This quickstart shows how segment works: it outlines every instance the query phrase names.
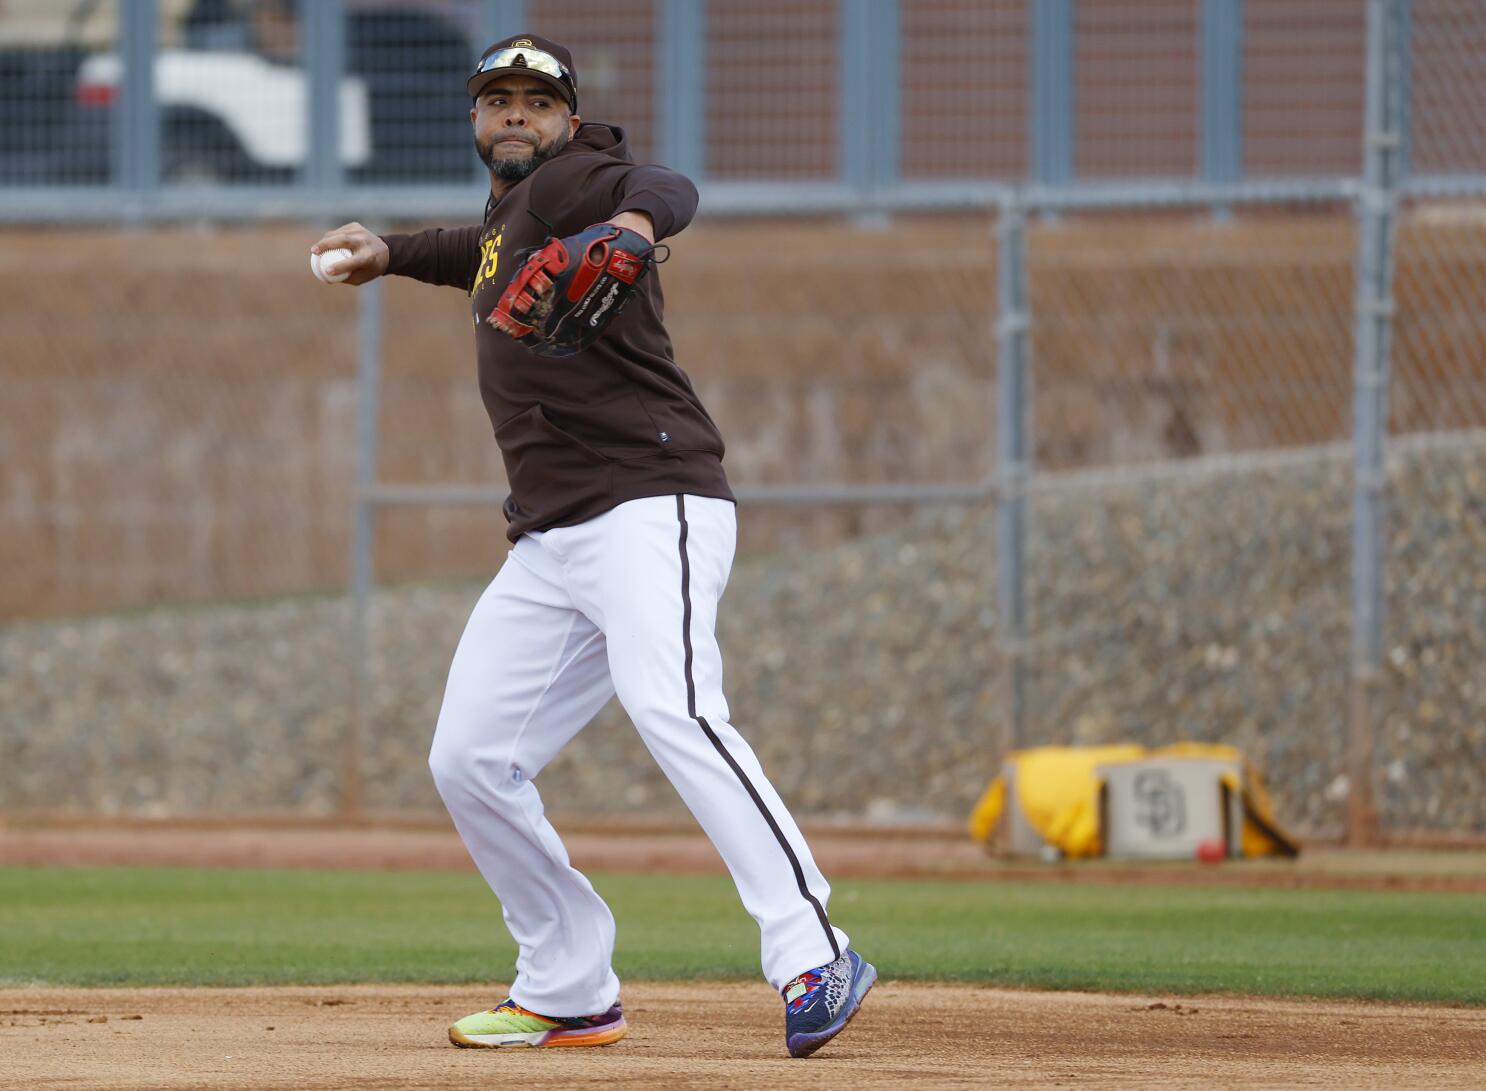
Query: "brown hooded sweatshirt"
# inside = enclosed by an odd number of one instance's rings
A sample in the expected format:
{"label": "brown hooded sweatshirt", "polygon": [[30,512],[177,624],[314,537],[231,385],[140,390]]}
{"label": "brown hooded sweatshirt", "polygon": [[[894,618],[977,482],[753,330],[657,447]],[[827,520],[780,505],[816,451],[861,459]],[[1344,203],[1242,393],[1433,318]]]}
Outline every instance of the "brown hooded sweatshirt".
{"label": "brown hooded sweatshirt", "polygon": [[504,458],[511,493],[504,506],[512,542],[524,532],[580,523],[631,499],[681,492],[733,500],[721,463],[724,447],[719,431],[675,361],[663,320],[663,298],[657,269],[645,277],[627,307],[593,346],[568,358],[539,358],[485,321],[519,264],[519,252],[541,245],[549,234],[563,238],[624,211],[643,211],[653,220],[657,241],[680,232],[690,221],[697,206],[697,190],[687,178],[664,167],[633,164],[620,128],[586,122],[561,152],[489,204],[483,225],[384,236],[390,255],[388,273],[464,290],[470,297],[481,393]]}

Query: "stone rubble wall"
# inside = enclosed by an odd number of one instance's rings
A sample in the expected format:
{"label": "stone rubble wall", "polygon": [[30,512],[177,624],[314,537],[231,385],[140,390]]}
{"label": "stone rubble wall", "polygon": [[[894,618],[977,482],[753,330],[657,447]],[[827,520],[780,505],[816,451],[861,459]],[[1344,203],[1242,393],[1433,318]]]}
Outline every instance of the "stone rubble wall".
{"label": "stone rubble wall", "polygon": [[[1235,742],[1265,770],[1283,821],[1304,836],[1340,830],[1348,787],[1342,775],[1349,671],[1350,463],[1345,447],[1195,464],[1153,471],[1046,478],[1030,504],[1029,743],[1212,740]],[[719,624],[734,722],[751,741],[782,794],[801,815],[899,821],[962,819],[996,768],[998,724],[994,511],[989,507],[948,507],[902,515],[898,526],[832,546],[795,548],[739,561]],[[9,623],[0,629],[0,812],[42,810],[157,816],[276,811],[309,816],[333,811],[339,788],[341,741],[350,714],[349,605],[342,596],[304,596]],[[1471,433],[1392,445],[1387,543],[1387,658],[1376,782],[1384,826],[1392,829],[1486,832],[1486,435]],[[383,588],[375,597],[365,699],[371,723],[362,764],[368,809],[438,812],[425,760],[448,660],[480,585],[462,581]],[[552,809],[632,815],[679,812],[679,801],[612,703],[538,779]]]}

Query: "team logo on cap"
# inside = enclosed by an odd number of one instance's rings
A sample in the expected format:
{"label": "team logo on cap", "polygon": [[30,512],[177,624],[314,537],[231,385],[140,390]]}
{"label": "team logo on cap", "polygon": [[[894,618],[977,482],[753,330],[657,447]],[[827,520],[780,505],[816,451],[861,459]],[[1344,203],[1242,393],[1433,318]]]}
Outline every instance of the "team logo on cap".
{"label": "team logo on cap", "polygon": [[533,47],[534,45],[533,40],[522,38],[509,43],[511,47]]}

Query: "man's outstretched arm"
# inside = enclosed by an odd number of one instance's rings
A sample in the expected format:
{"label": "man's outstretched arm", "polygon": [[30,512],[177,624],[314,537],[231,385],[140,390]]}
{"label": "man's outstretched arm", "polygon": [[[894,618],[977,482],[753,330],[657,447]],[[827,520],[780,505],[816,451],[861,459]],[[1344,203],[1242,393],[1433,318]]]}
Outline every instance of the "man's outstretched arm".
{"label": "man's outstretched arm", "polygon": [[410,234],[391,234],[379,237],[361,224],[352,222],[326,233],[311,249],[312,254],[342,248],[350,250],[351,256],[326,268],[329,275],[350,270],[346,284],[359,285],[386,274],[407,276],[431,284],[470,290],[477,262],[481,225],[448,229],[436,228]]}
{"label": "man's outstretched arm", "polygon": [[[623,171],[613,192],[613,206],[615,214],[609,217],[609,221],[639,232],[653,242],[679,234],[691,221],[698,206],[698,193],[693,183],[686,176],[662,166],[649,164],[630,167]],[[648,231],[635,222],[641,216],[648,220]]]}

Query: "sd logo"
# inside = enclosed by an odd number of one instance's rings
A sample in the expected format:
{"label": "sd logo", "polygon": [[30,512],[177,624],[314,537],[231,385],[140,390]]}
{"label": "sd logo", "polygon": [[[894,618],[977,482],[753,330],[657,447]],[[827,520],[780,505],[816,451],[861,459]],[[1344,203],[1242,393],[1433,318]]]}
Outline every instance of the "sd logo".
{"label": "sd logo", "polygon": [[1180,784],[1173,781],[1166,770],[1154,769],[1140,772],[1135,778],[1133,789],[1136,800],[1136,823],[1147,829],[1153,838],[1179,836],[1186,828],[1185,794]]}

